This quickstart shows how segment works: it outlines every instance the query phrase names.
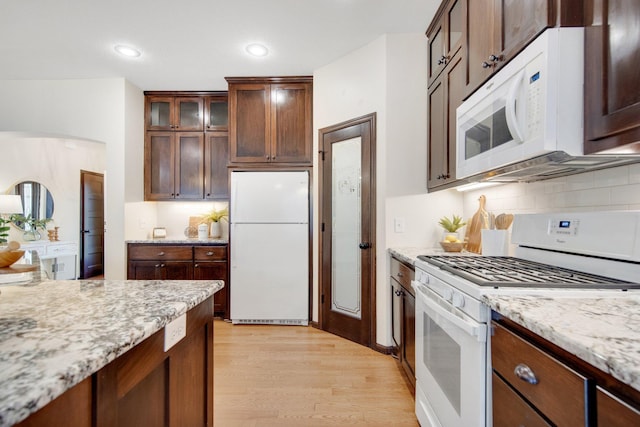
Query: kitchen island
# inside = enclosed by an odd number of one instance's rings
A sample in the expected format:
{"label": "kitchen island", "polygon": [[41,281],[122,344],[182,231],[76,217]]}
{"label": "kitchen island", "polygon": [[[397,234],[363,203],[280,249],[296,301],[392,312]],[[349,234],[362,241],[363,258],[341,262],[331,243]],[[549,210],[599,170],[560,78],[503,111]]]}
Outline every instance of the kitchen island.
{"label": "kitchen island", "polygon": [[59,417],[55,422],[67,425],[92,425],[134,425],[139,421],[166,420],[158,424],[169,425],[213,424],[213,295],[225,285],[222,281],[41,281],[32,284],[0,287],[0,417],[0,426],[10,426],[22,421],[56,425],[46,417]]}

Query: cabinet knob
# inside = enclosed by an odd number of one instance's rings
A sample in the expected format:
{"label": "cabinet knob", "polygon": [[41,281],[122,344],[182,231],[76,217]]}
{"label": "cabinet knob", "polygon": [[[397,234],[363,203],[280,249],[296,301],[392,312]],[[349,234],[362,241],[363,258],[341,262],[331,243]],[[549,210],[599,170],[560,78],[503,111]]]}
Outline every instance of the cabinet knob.
{"label": "cabinet knob", "polygon": [[395,292],[394,292],[396,296],[401,296],[401,291],[399,290],[395,290]]}
{"label": "cabinet knob", "polygon": [[524,364],[518,364],[514,370],[514,373],[517,377],[526,382],[534,385],[538,383],[538,380],[531,368]]}
{"label": "cabinet knob", "polygon": [[493,65],[485,61],[482,63],[482,67],[486,69],[489,68],[491,68]]}
{"label": "cabinet knob", "polygon": [[160,266],[160,264],[156,264],[155,267],[155,268],[159,268]]}
{"label": "cabinet knob", "polygon": [[497,56],[493,54],[492,53],[489,57],[490,61],[495,62],[503,61],[501,60],[503,59],[502,55]]}
{"label": "cabinet knob", "polygon": [[194,268],[198,268],[199,266],[199,264],[195,264],[194,267]]}
{"label": "cabinet knob", "polygon": [[362,249],[367,249],[371,247],[371,244],[367,242],[363,242],[359,244],[359,248]]}
{"label": "cabinet knob", "polygon": [[446,64],[447,60],[447,57],[443,55],[437,62],[438,65]]}
{"label": "cabinet knob", "polygon": [[158,255],[159,256],[164,256],[165,254],[165,252],[161,251],[163,252],[159,252]]}
{"label": "cabinet knob", "polygon": [[212,194],[208,193],[206,195],[207,197],[211,197],[209,196]]}
{"label": "cabinet knob", "polygon": [[399,277],[403,277],[403,273],[402,272],[398,272],[397,275]]}
{"label": "cabinet knob", "polygon": [[213,256],[214,254],[214,252],[210,251],[206,252],[206,255],[209,256]]}
{"label": "cabinet knob", "polygon": [[265,157],[268,161],[270,157],[271,156],[267,155]]}
{"label": "cabinet knob", "polygon": [[176,193],[175,196],[178,197],[180,196],[180,193]]}

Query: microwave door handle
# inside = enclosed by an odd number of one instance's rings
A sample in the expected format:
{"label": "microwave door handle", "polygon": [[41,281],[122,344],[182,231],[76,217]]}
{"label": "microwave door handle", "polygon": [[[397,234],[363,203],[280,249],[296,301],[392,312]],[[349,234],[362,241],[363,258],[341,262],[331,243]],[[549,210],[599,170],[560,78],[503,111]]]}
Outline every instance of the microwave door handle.
{"label": "microwave door handle", "polygon": [[513,137],[514,141],[519,143],[523,141],[524,137],[518,123],[516,108],[517,99],[516,96],[524,78],[524,69],[517,74],[508,91],[507,95],[505,108],[506,122],[508,128]]}

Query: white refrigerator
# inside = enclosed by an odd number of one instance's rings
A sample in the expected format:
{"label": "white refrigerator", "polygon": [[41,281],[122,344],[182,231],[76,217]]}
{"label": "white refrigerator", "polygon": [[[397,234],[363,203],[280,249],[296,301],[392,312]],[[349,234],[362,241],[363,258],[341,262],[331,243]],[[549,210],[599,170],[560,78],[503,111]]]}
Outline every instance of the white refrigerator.
{"label": "white refrigerator", "polygon": [[309,317],[309,174],[305,171],[232,171],[231,175],[230,226],[230,245],[231,257],[230,280],[230,311],[232,324],[274,324],[307,325]]}

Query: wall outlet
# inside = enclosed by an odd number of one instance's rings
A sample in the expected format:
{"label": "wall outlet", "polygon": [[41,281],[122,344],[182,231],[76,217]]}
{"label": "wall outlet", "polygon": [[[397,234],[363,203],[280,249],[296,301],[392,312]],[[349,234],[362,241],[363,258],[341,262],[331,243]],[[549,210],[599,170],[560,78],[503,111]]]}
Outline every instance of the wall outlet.
{"label": "wall outlet", "polygon": [[401,217],[398,217],[394,218],[394,229],[395,233],[404,233],[405,231],[405,219]]}
{"label": "wall outlet", "polygon": [[176,319],[165,326],[164,331],[164,351],[166,352],[186,336],[186,313]]}

